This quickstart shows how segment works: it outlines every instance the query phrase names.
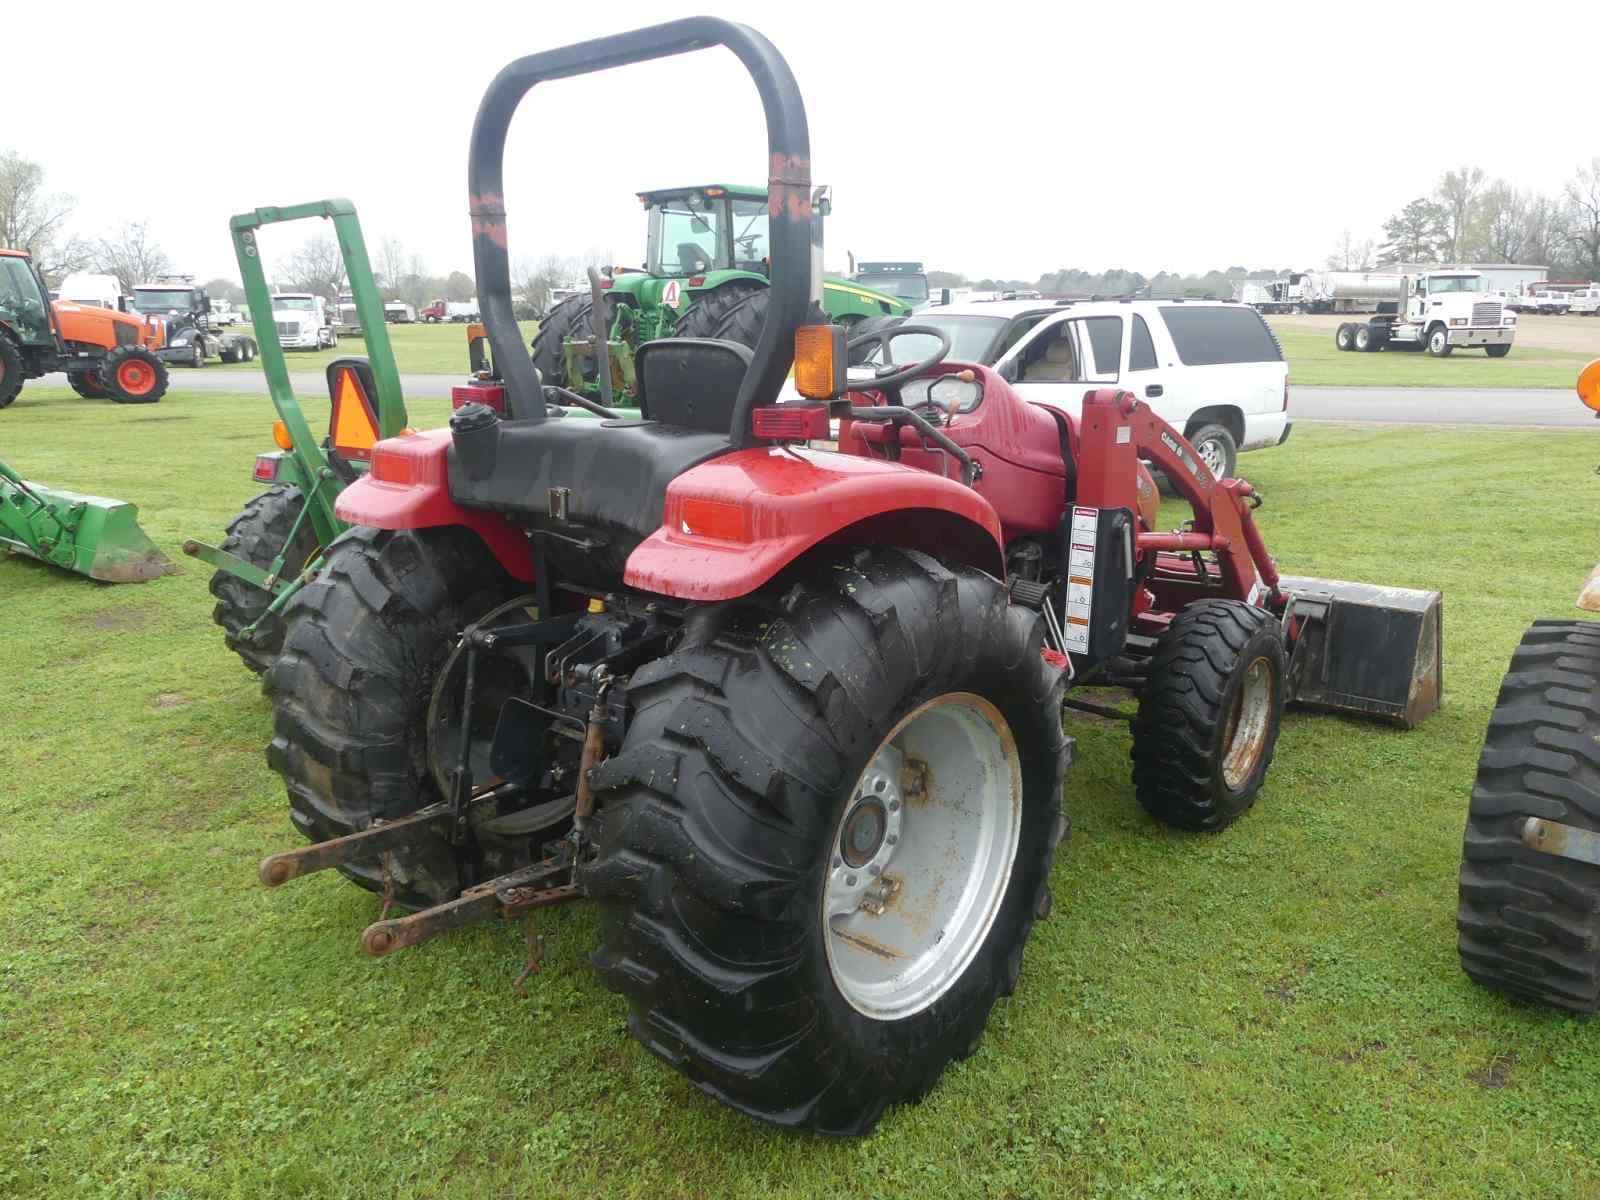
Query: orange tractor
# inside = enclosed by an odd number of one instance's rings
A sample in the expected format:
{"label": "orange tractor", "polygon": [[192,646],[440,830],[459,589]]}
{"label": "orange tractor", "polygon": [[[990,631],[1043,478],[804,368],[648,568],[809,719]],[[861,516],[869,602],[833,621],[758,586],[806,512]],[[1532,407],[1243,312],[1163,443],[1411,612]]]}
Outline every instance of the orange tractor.
{"label": "orange tractor", "polygon": [[86,398],[108,398],[120,403],[151,403],[159,400],[168,388],[168,371],[156,353],[164,342],[163,326],[136,315],[65,301],[53,301],[28,252],[0,248],[0,409],[12,403],[26,380],[57,371],[65,372],[70,387]]}

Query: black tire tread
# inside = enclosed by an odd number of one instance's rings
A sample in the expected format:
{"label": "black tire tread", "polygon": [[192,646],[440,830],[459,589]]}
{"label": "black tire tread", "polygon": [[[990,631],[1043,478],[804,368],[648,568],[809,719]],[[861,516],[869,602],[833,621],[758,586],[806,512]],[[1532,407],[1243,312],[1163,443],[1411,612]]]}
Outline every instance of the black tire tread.
{"label": "black tire tread", "polygon": [[[145,404],[158,402],[167,392],[171,380],[167,366],[156,354],[141,346],[129,345],[116,347],[107,354],[99,371],[99,375],[105,386],[108,395],[114,402],[122,404]],[[140,396],[132,396],[122,391],[116,384],[116,373],[120,363],[132,358],[144,359],[156,374],[156,384],[150,392]]]}
{"label": "black tire tread", "polygon": [[22,356],[19,349],[4,331],[0,331],[0,409],[9,406],[21,391],[25,382]]}
{"label": "black tire tread", "polygon": [[[230,523],[221,548],[265,571],[288,545],[282,573],[287,579],[298,575],[319,547],[315,529],[309,520],[302,523],[289,547],[290,532],[305,503],[301,491],[288,485],[276,485],[254,496]],[[269,594],[227,571],[217,570],[210,579],[209,590],[216,599],[212,620],[223,629],[226,643],[252,672],[264,673],[278,653],[283,641],[282,613],[264,621],[252,643],[241,638],[242,631],[260,618],[271,602]]]}
{"label": "black tire tread", "polygon": [[[689,306],[678,319],[673,336],[707,338],[722,337],[718,330],[724,320],[732,310],[753,295],[764,295],[770,290],[767,285],[750,280],[732,280],[702,296]],[[761,307],[762,316],[754,322],[755,336],[758,336],[765,311],[764,303]],[[753,349],[755,340],[745,341],[743,337],[729,339],[737,340]],[[749,321],[740,323],[740,331],[748,336]]]}
{"label": "black tire tread", "polygon": [[[1214,795],[1213,782],[1219,768],[1215,757],[1227,684],[1247,646],[1260,631],[1276,624],[1270,612],[1237,600],[1203,600],[1192,603],[1179,612],[1157,645],[1132,730],[1133,780],[1138,801],[1153,817],[1177,828],[1203,832],[1220,829],[1253,804],[1253,792],[1236,811],[1227,811]],[[1274,754],[1278,721],[1284,702],[1281,678],[1261,768],[1264,774]]]}
{"label": "black tire tread", "polygon": [[[292,823],[307,837],[317,842],[366,828],[375,820],[404,816],[438,797],[428,762],[424,728],[433,672],[461,627],[513,593],[513,584],[475,534],[457,527],[397,532],[357,526],[334,541],[317,576],[285,606],[283,646],[264,676],[264,690],[274,703],[274,734],[267,752],[268,765],[286,781]],[[438,846],[394,859],[396,898],[408,906],[421,907],[452,898],[462,885],[461,866],[442,839]],[[382,868],[367,862],[340,868],[350,879],[374,891],[383,891]]]}
{"label": "black tire tread", "polygon": [[1463,846],[1457,922],[1461,963],[1468,977],[1485,986],[1584,1014],[1600,1011],[1600,867],[1533,850],[1520,840],[1522,821],[1533,816],[1593,831],[1600,830],[1600,679],[1600,622],[1547,620],[1534,623],[1515,650],[1488,725],[1473,788]]}
{"label": "black tire tread", "polygon": [[[1008,605],[1002,587],[988,576],[910,551],[858,551],[810,571],[786,600],[784,616],[723,631],[712,644],[682,648],[635,673],[629,693],[637,708],[626,745],[594,775],[600,814],[599,856],[584,872],[584,886],[601,905],[602,944],[593,959],[606,985],[628,998],[632,1034],[706,1093],[765,1121],[835,1133],[865,1133],[889,1105],[925,1095],[951,1060],[971,1054],[996,999],[1016,988],[1024,944],[1037,914],[1047,912],[1050,859],[1065,830],[1060,785],[1069,754],[1059,719],[1062,677],[1040,661],[1037,615]],[[891,1063],[857,1058],[854,1043],[829,1036],[827,967],[807,950],[806,876],[815,851],[831,834],[834,806],[877,741],[874,720],[888,720],[885,698],[937,696],[981,668],[992,684],[1003,662],[1013,705],[1029,715],[1009,716],[1046,810],[1026,809],[1041,824],[1018,852],[1014,941],[1003,945],[999,923],[983,953],[996,956],[959,1009],[937,1013],[937,1032]]]}

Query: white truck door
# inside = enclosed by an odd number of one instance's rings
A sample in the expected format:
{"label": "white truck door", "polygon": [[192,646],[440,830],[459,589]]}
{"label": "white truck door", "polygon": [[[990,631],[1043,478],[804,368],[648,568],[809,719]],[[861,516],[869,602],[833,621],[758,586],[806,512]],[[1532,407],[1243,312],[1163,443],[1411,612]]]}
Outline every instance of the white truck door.
{"label": "white truck door", "polygon": [[1023,399],[1047,404],[1079,416],[1084,392],[1092,387],[1117,385],[1126,353],[1125,344],[1127,323],[1122,315],[1073,316],[1065,313],[1042,321],[995,364]]}

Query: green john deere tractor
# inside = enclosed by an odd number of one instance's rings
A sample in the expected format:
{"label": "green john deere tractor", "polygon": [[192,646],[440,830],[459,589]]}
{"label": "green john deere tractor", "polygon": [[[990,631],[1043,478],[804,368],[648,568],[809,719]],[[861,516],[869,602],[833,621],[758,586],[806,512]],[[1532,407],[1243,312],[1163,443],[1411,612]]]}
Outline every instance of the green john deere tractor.
{"label": "green john deere tractor", "polygon": [[[601,282],[613,397],[631,407],[635,390],[633,354],[640,344],[666,336],[709,337],[730,310],[754,293],[768,289],[768,194],[765,188],[714,184],[638,193],[649,215],[645,269],[615,267]],[[558,303],[543,321],[533,344],[533,359],[545,382],[591,397],[601,397],[592,295],[577,295]],[[874,317],[907,315],[913,306],[898,297],[831,276],[824,281],[823,308],[836,323],[851,326]],[[824,189],[820,203],[824,215],[830,206]]]}

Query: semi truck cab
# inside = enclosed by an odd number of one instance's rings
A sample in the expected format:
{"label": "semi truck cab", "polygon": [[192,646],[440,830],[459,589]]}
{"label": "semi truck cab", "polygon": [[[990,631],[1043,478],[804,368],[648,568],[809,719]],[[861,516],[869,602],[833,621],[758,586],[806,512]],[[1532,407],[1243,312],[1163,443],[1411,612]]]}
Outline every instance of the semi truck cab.
{"label": "semi truck cab", "polygon": [[1441,353],[1435,344],[1442,335],[1449,348],[1509,346],[1514,340],[1516,317],[1507,311],[1500,298],[1490,295],[1485,278],[1480,274],[1469,272],[1430,272],[1407,282],[1406,323],[1417,325],[1416,334],[1432,353]]}

